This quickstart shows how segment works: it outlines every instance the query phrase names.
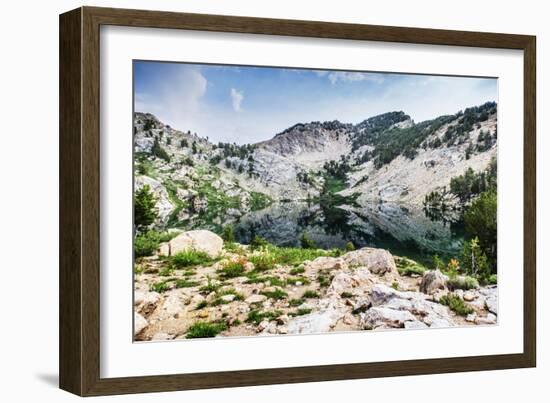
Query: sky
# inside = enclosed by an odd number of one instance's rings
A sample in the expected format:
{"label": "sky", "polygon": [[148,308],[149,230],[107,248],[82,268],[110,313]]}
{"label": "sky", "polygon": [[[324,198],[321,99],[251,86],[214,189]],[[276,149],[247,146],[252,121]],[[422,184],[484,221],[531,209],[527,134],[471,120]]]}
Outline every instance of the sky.
{"label": "sky", "polygon": [[190,130],[214,142],[254,143],[272,138],[276,134],[295,124],[316,121],[338,120],[344,123],[358,123],[367,118],[390,111],[404,111],[416,122],[434,118],[445,114],[453,114],[468,107],[482,104],[488,101],[497,101],[497,79],[386,73],[337,71],[266,67],[212,65],[142,61],[134,61],[134,111],[153,114],[164,123],[183,131]]}

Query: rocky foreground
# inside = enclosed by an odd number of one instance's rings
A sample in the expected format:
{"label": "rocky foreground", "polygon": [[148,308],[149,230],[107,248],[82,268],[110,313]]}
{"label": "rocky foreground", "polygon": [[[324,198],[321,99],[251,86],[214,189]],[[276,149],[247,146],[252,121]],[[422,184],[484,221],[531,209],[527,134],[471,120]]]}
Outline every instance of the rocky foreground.
{"label": "rocky foreground", "polygon": [[167,340],[200,337],[219,337],[288,334],[309,334],[336,331],[371,330],[398,328],[412,329],[493,324],[497,322],[497,286],[480,287],[476,282],[463,281],[461,276],[451,278],[438,271],[426,271],[421,274],[413,270],[400,273],[397,266],[409,265],[415,262],[393,256],[384,249],[365,248],[345,253],[319,250],[298,250],[284,251],[268,246],[251,247],[237,244],[225,244],[220,237],[209,231],[199,230],[182,233],[161,246],[156,255],[140,259],[136,262],[134,304],[134,332],[136,341]]}

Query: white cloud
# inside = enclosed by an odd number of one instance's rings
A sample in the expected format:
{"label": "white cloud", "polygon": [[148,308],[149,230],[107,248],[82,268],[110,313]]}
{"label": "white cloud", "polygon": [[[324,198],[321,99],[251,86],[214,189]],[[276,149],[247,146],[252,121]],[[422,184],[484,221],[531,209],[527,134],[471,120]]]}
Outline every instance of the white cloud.
{"label": "white cloud", "polygon": [[319,71],[317,74],[321,76],[325,76],[326,75],[332,84],[336,84],[339,81],[345,82],[366,81],[371,81],[377,83],[383,83],[384,79],[382,74],[373,73],[353,72],[330,72],[321,75]]}
{"label": "white cloud", "polygon": [[158,118],[165,123],[182,130],[193,129],[199,123],[198,121],[201,110],[201,99],[206,93],[208,82],[198,69],[192,68],[179,68],[172,71],[165,71],[160,75],[153,79],[152,91],[145,93],[143,92],[135,94],[135,110],[138,112],[146,112],[154,114]]}
{"label": "white cloud", "polygon": [[230,93],[231,100],[233,108],[236,112],[240,112],[242,110],[241,105],[244,98],[244,93],[243,91],[239,91],[234,88],[231,88]]}

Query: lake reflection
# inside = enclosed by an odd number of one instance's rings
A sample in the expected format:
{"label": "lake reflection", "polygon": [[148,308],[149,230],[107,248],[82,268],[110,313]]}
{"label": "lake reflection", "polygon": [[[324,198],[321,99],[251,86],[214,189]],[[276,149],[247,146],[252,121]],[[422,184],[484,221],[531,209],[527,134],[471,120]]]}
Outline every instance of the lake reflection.
{"label": "lake reflection", "polygon": [[237,242],[248,244],[254,236],[258,235],[279,246],[298,246],[301,235],[305,232],[322,248],[343,248],[350,240],[357,248],[365,246],[384,248],[390,250],[393,254],[405,256],[424,261],[428,260],[434,254],[448,257],[456,254],[462,248],[463,234],[463,224],[428,218],[421,207],[384,203],[377,203],[361,206],[326,206],[301,202],[291,202],[287,203],[276,203],[263,210],[246,214],[233,224]]}

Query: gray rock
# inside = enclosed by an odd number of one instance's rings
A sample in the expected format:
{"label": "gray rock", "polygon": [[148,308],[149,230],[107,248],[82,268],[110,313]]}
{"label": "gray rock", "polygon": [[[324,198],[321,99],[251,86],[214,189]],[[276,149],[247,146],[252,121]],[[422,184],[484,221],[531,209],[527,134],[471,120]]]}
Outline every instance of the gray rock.
{"label": "gray rock", "polygon": [[363,329],[392,328],[403,328],[406,321],[416,321],[416,317],[407,311],[397,310],[384,307],[374,307],[369,309],[366,313],[362,314],[360,324]]}
{"label": "gray rock", "polygon": [[391,274],[398,276],[397,270],[393,256],[386,250],[373,248],[363,248],[358,250],[349,252],[342,256],[345,262],[350,266],[363,266],[368,268],[371,273],[380,275]]}
{"label": "gray rock", "polygon": [[134,311],[134,335],[138,334],[149,325],[146,319],[138,313]]}
{"label": "gray rock", "polygon": [[195,230],[182,233],[163,245],[158,253],[170,256],[186,250],[192,250],[204,252],[213,258],[219,256],[223,248],[223,242],[222,238],[210,231],[206,230]]}
{"label": "gray rock", "polygon": [[420,286],[420,291],[426,294],[434,294],[438,290],[442,290],[446,288],[446,284],[448,279],[448,277],[442,274],[438,269],[434,271],[428,271],[424,273]]}

